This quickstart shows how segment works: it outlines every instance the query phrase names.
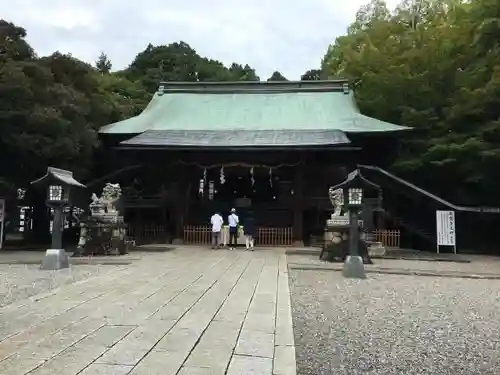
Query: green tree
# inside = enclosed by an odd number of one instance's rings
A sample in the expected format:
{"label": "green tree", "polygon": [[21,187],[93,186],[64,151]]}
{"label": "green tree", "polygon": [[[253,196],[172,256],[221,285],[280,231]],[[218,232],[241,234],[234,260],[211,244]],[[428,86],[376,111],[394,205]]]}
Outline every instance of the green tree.
{"label": "green tree", "polygon": [[100,72],[104,74],[106,73],[110,73],[112,67],[112,63],[104,52],[101,52],[101,53],[98,59],[96,60],[95,65],[96,69]]}
{"label": "green tree", "polygon": [[252,68],[247,64],[246,63],[243,67],[241,64],[234,63],[230,66],[229,70],[232,77],[232,80],[237,81],[260,81],[260,79],[257,75],[254,69]]}
{"label": "green tree", "polygon": [[26,30],[2,19],[0,19],[0,64],[4,63],[8,60],[20,61],[34,59],[35,55],[33,50],[29,44],[25,40],[26,34]]}
{"label": "green tree", "polygon": [[0,162],[0,174],[4,187],[26,186],[28,182],[40,176],[45,172],[48,165],[54,165],[73,170],[81,178],[92,171],[94,149],[98,146],[97,128],[136,113],[147,103],[147,94],[141,85],[113,75],[99,73],[90,65],[72,57],[57,52],[48,57],[38,58],[25,39],[25,30],[3,20],[0,24],[0,39],[3,53],[0,70],[0,160],[9,162]]}
{"label": "green tree", "polygon": [[267,79],[268,83],[270,81],[288,81],[288,79],[282,75],[279,71],[274,71],[272,75]]}
{"label": "green tree", "polygon": [[177,43],[172,43],[168,45],[158,46],[149,45],[144,51],[139,53],[129,67],[124,71],[120,73],[132,81],[139,80],[148,92],[155,92],[160,81],[184,81],[188,82],[205,81],[226,81],[249,80],[258,80],[254,70],[248,65],[243,66],[239,64],[233,63],[228,69],[222,62],[201,56],[190,46],[186,43],[181,41]]}
{"label": "green tree", "polygon": [[493,0],[477,0],[467,3],[449,1],[424,0],[420,1],[403,1],[391,15],[381,1],[374,1],[367,7],[361,9],[346,35],[338,38],[329,48],[322,62],[324,76],[346,76],[359,82],[356,97],[361,110],[368,115],[395,123],[414,127],[418,131],[404,137],[393,168],[401,174],[410,176],[413,181],[457,202],[472,204],[491,204],[500,202],[494,191],[500,187],[498,170],[499,154],[496,138],[499,134],[498,113],[499,58],[496,38],[488,38],[494,27],[485,32],[485,8],[494,19],[498,6]]}
{"label": "green tree", "polygon": [[301,76],[301,80],[320,80],[323,78],[321,77],[322,71],[319,69],[312,69],[307,71]]}
{"label": "green tree", "polygon": [[98,103],[101,107],[101,116],[108,121],[105,125],[138,115],[149,103],[151,96],[145,89],[139,81],[131,81],[124,77],[116,74],[103,74],[97,76],[97,92],[95,93]]}

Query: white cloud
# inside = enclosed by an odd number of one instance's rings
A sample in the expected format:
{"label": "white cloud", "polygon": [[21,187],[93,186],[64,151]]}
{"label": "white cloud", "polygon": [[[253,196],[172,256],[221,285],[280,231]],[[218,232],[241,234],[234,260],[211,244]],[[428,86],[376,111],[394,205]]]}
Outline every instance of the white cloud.
{"label": "white cloud", "polygon": [[[64,53],[71,52],[74,56],[89,62],[94,62],[102,50],[106,52],[116,69],[126,67],[139,52],[150,42],[155,45],[183,40],[197,50],[201,55],[220,60],[227,64],[232,62],[249,63],[264,80],[275,70],[280,70],[288,79],[297,79],[308,69],[318,67],[327,47],[337,36],[342,35],[354,18],[356,11],[369,0],[254,0],[250,1],[234,0],[171,0],[167,1],[157,0],[127,1],[117,0],[18,0],[14,6],[7,0],[0,0],[0,13],[3,18],[27,29],[29,42],[40,55],[46,55],[58,50]],[[394,6],[397,0],[388,0],[389,5]]]}

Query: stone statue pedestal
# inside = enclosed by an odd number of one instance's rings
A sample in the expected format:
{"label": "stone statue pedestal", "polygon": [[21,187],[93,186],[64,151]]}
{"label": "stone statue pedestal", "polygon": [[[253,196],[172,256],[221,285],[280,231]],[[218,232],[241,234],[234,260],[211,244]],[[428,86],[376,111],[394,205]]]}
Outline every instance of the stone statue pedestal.
{"label": "stone statue pedestal", "polygon": [[336,261],[341,262],[349,252],[349,244],[348,240],[349,236],[349,218],[341,216],[332,216],[332,218],[327,220],[324,237],[324,245],[320,257],[321,260]]}
{"label": "stone statue pedestal", "polygon": [[[339,245],[342,241],[346,241],[348,237],[350,224],[348,216],[337,216],[332,214],[330,219],[326,220],[326,226],[324,239],[326,244],[332,242]],[[362,228],[362,222],[360,219],[359,224]]]}
{"label": "stone statue pedestal", "polygon": [[[348,216],[338,216],[332,215],[331,219],[327,219],[324,238],[324,245],[319,258],[322,260],[333,262],[344,262],[349,256],[349,237],[350,225]],[[365,264],[372,264],[368,254],[363,234],[361,236],[358,247],[360,257]],[[358,224],[362,229],[363,225],[363,221],[359,219]]]}
{"label": "stone statue pedestal", "polygon": [[67,255],[64,249],[48,249],[44,258],[41,265],[40,269],[45,270],[57,270],[67,268],[69,268],[69,260]]}
{"label": "stone statue pedestal", "polygon": [[116,206],[119,202],[121,194],[121,189],[119,184],[115,184],[107,183],[103,190],[101,199],[94,193],[92,196],[92,202],[89,206],[90,215],[85,221],[80,222],[80,236],[77,249],[72,256],[93,255],[122,255],[127,253],[127,245],[130,241],[126,238],[126,227],[124,220]]}

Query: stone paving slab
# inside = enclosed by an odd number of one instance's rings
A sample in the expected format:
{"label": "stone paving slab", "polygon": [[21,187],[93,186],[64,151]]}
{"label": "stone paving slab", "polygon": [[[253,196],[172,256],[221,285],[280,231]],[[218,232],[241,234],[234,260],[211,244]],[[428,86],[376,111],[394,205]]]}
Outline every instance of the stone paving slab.
{"label": "stone paving slab", "polygon": [[94,278],[64,286],[43,295],[0,308],[0,375],[155,375],[232,375],[241,374],[270,375],[295,374],[295,351],[292,326],[286,256],[282,251],[259,251],[251,252],[182,247],[171,252],[144,254],[139,261],[109,273],[102,272]]}
{"label": "stone paving slab", "polygon": [[114,365],[92,364],[84,370],[78,375],[125,375],[129,374],[132,370],[132,366]]}

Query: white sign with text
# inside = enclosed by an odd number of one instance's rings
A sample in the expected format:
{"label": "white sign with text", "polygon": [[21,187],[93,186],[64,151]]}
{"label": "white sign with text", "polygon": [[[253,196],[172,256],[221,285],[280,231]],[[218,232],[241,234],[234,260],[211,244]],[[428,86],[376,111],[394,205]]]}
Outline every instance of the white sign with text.
{"label": "white sign with text", "polygon": [[439,246],[451,246],[456,247],[455,215],[455,211],[436,211],[436,221],[437,235],[437,239],[438,253],[439,251]]}

